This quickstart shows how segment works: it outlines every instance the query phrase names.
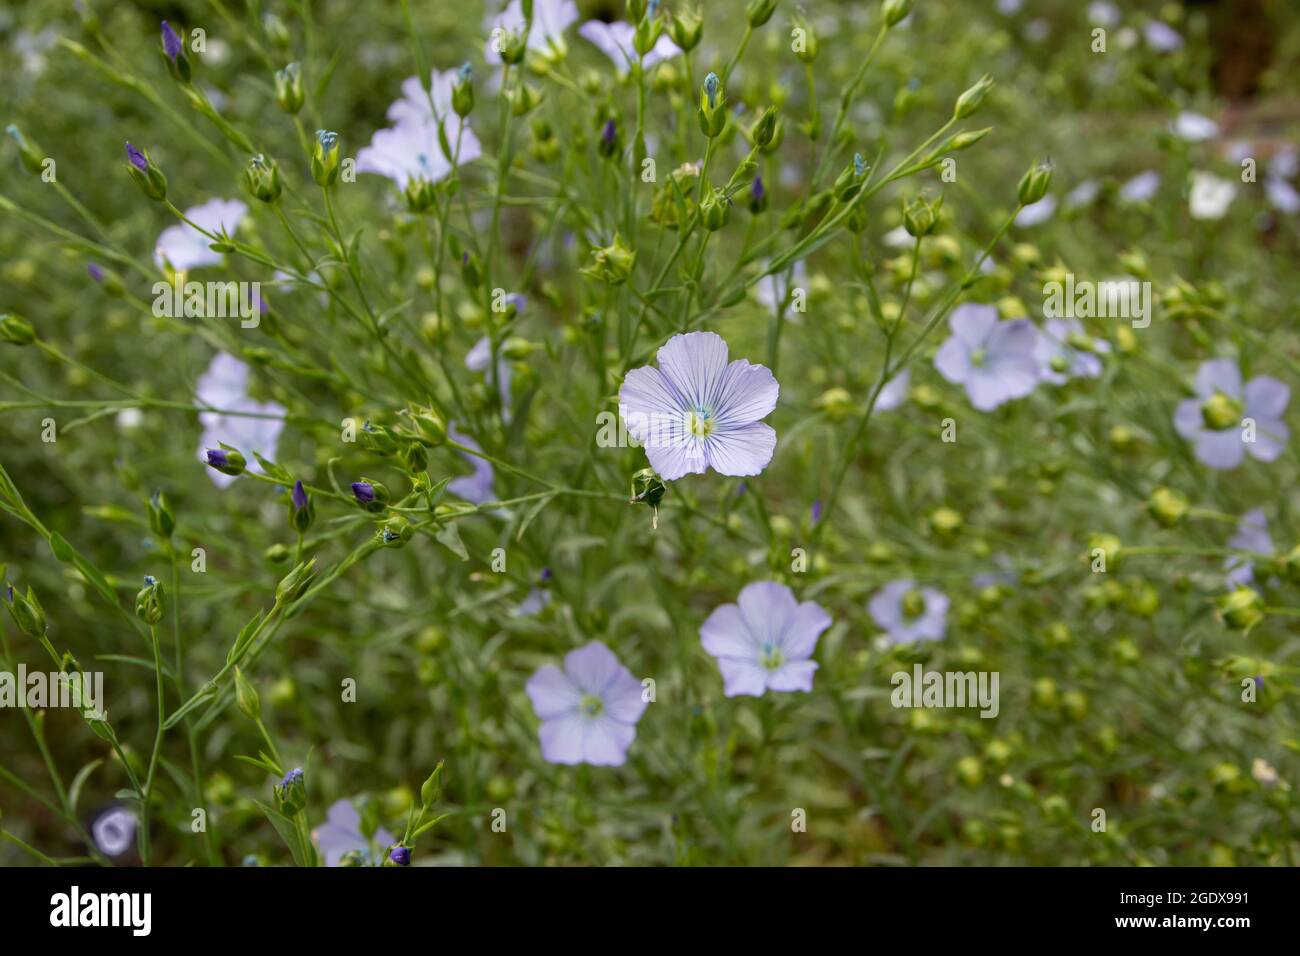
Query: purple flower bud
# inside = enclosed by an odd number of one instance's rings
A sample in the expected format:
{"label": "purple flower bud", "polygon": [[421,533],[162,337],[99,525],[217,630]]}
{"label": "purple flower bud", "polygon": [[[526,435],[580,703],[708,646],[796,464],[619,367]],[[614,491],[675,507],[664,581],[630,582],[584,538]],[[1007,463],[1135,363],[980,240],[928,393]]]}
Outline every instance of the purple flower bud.
{"label": "purple flower bud", "polygon": [[102,283],[104,276],[103,269],[97,264],[92,262],[87,265],[87,270],[90,277],[97,283]]}
{"label": "purple flower bud", "polygon": [[169,24],[165,20],[161,22],[161,31],[163,47],[166,56],[174,62],[183,49],[182,41]]}
{"label": "purple flower bud", "polygon": [[396,846],[391,850],[389,855],[392,862],[400,866],[407,866],[410,862],[410,849],[403,846]]}
{"label": "purple flower bud", "polygon": [[351,488],[357,501],[362,504],[369,504],[373,502],[375,498],[374,489],[370,483],[361,481],[351,483]]}
{"label": "purple flower bud", "polygon": [[766,195],[764,183],[761,176],[756,176],[753,181],[751,193],[753,200],[760,203]]}
{"label": "purple flower bud", "polygon": [[301,481],[299,479],[295,484],[291,493],[291,498],[294,508],[298,510],[305,509],[309,504],[308,496]]}
{"label": "purple flower bud", "polygon": [[129,162],[138,170],[143,173],[148,172],[148,161],[142,152],[137,149],[130,143],[126,142],[125,147]]}
{"label": "purple flower bud", "polygon": [[302,768],[294,768],[287,772],[281,783],[281,788],[286,788],[294,784],[302,781],[304,774]]}
{"label": "purple flower bud", "polygon": [[225,467],[228,463],[228,457],[226,451],[219,449],[206,449],[207,464],[218,469]]}
{"label": "purple flower bud", "polygon": [[602,131],[602,139],[606,146],[613,146],[615,142],[617,130],[616,124],[614,120],[610,118],[606,123]]}
{"label": "purple flower bud", "polygon": [[820,499],[815,499],[813,503],[812,502],[811,513],[812,523],[815,524],[820,521],[822,512],[822,503]]}
{"label": "purple flower bud", "polygon": [[551,580],[553,576],[553,572],[551,568],[545,567],[539,572],[539,580],[542,582],[547,582]]}

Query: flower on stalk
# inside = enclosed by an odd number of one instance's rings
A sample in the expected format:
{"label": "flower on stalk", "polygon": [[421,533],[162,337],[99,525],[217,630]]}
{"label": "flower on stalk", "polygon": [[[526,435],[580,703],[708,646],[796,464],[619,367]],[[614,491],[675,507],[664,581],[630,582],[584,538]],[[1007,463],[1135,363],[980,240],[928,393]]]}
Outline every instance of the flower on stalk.
{"label": "flower on stalk", "polygon": [[1289,427],[1283,420],[1290,396],[1290,387],[1270,376],[1258,376],[1243,384],[1240,371],[1235,361],[1228,359],[1212,359],[1203,363],[1197,373],[1194,389],[1197,397],[1180,401],[1174,413],[1174,427],[1182,437],[1194,443],[1196,459],[1213,469],[1233,469],[1241,463],[1245,454],[1263,462],[1271,462],[1279,457],[1289,437]]}
{"label": "flower on stalk", "polygon": [[875,623],[884,630],[891,643],[905,643],[942,639],[946,632],[946,615],[950,602],[946,595],[931,587],[918,588],[913,580],[897,580],[886,585],[869,600],[868,609]]}
{"label": "flower on stalk", "polygon": [[691,52],[702,40],[703,19],[698,10],[693,12],[685,9],[683,4],[670,14],[669,25],[669,32],[676,47],[685,52]]}
{"label": "flower on stalk", "polygon": [[[206,371],[197,381],[195,404],[205,410],[199,412],[199,421],[203,428],[199,447],[201,458],[210,465],[209,476],[218,487],[228,487],[245,468],[245,459],[235,448],[247,449],[273,460],[284,423],[285,407],[273,401],[259,402],[247,396],[249,366],[223,351],[215,355]],[[249,468],[256,473],[263,473],[260,463],[254,461]],[[209,450],[217,456],[214,462]]]}
{"label": "flower on stalk", "polygon": [[47,629],[45,613],[32,587],[29,584],[26,595],[7,583],[3,600],[7,610],[20,632],[39,640],[44,637]]}
{"label": "flower on stalk", "polygon": [[27,321],[17,316],[8,313],[0,315],[0,338],[9,344],[20,346],[32,345],[36,338],[34,327]]}
{"label": "flower on stalk", "polygon": [[277,163],[274,159],[268,159],[261,153],[250,158],[244,172],[245,187],[252,196],[265,203],[276,203],[282,194],[282,185]]}
{"label": "flower on stalk", "polygon": [[337,133],[329,130],[317,130],[315,143],[311,160],[311,172],[314,180],[321,188],[333,185],[338,177],[340,162],[340,148],[338,142],[339,138]]}
{"label": "flower on stalk", "polygon": [[[1230,548],[1262,554],[1273,554],[1274,545],[1268,530],[1268,525],[1263,508],[1256,508],[1245,513],[1240,517],[1235,534],[1227,541]],[[1225,582],[1234,588],[1254,583],[1254,562],[1251,558],[1243,556],[1234,556],[1224,560]]]}
{"label": "flower on stalk", "polygon": [[136,148],[130,142],[126,142],[125,147],[128,160],[128,172],[148,198],[155,201],[161,201],[167,197],[167,181],[165,176],[149,157],[147,152]]}
{"label": "flower on stalk", "polygon": [[239,200],[214,199],[185,211],[185,216],[197,229],[184,222],[163,229],[155,245],[154,260],[159,267],[176,272],[188,272],[202,267],[222,264],[222,254],[212,248],[212,240],[199,229],[212,234],[228,236],[237,230],[248,210],[247,204]]}
{"label": "flower on stalk", "polygon": [[301,109],[305,100],[305,95],[301,75],[301,70],[298,63],[294,62],[275,72],[274,79],[277,103],[284,112],[290,115],[296,115]]}
{"label": "flower on stalk", "polygon": [[[361,854],[364,861],[369,859],[371,841],[362,835],[362,826],[360,814],[351,800],[343,799],[331,805],[327,812],[326,822],[313,830],[311,835],[321,853],[327,867],[337,867],[343,865],[343,857],[349,853]],[[388,846],[394,842],[394,836],[381,826],[373,833],[373,839],[377,845]]]}
{"label": "flower on stalk", "polygon": [[1038,332],[1028,319],[1001,321],[995,306],[966,304],[955,309],[948,320],[952,334],[937,351],[934,360],[935,368],[951,383],[963,385],[973,406],[979,411],[991,411],[1007,401],[1024,397],[1034,390],[1040,379],[1039,363],[1035,355]]}
{"label": "flower on stalk", "polygon": [[175,79],[186,84],[190,84],[192,73],[192,68],[184,49],[184,45],[181,38],[165,20],[161,22],[161,35],[162,49],[169,71]]}
{"label": "flower on stalk", "polygon": [[392,848],[389,854],[389,860],[395,865],[404,867],[410,865],[411,855],[410,848],[398,845]]}
{"label": "flower on stalk", "polygon": [[716,73],[710,72],[706,77],[700,91],[700,105],[697,114],[700,128],[704,135],[711,139],[718,137],[726,127],[727,115],[725,94],[721,81]]}
{"label": "flower on stalk", "polygon": [[315,512],[314,505],[301,480],[297,480],[290,493],[289,512],[289,522],[291,527],[300,534],[305,533],[313,525],[315,518]]}
{"label": "flower on stalk", "polygon": [[[627,22],[617,21],[608,23],[597,20],[591,20],[584,23],[578,30],[579,35],[591,42],[614,63],[620,75],[626,74],[639,57],[635,47],[636,28]],[[644,67],[648,68],[680,54],[681,50],[668,35],[661,35],[642,60]]]}
{"label": "flower on stalk", "polygon": [[790,588],[777,582],[756,582],[745,585],[734,604],[724,604],[715,609],[699,629],[704,650],[715,657],[723,677],[725,696],[761,696],[767,691],[811,691],[814,673],[819,666],[811,657],[820,636],[832,623],[830,615],[815,602],[797,602]]}
{"label": "flower on stalk", "polygon": [[95,819],[91,826],[92,837],[96,846],[106,857],[113,858],[124,856],[135,844],[135,834],[137,823],[136,814],[126,807],[112,807]]}
{"label": "flower on stalk", "polygon": [[383,512],[390,499],[390,492],[383,484],[364,477],[350,485],[354,498],[364,511],[375,513]]}
{"label": "flower on stalk", "polygon": [[1102,338],[1093,339],[1086,336],[1081,322],[1075,318],[1064,319],[1054,318],[1046,321],[1036,341],[1035,356],[1039,364],[1042,380],[1055,385],[1062,385],[1072,378],[1100,378],[1104,365],[1098,355],[1109,353],[1111,344]]}
{"label": "flower on stalk", "polygon": [[628,371],[619,393],[619,413],[630,434],[644,444],[651,467],[666,481],[676,480],[687,474],[705,474],[710,467],[726,476],[759,475],[770,462],[776,447],[776,432],[761,421],[775,409],[780,387],[768,368],[741,360],[728,362],[728,345],[713,332],[692,332],[673,336],[657,353],[658,367],[646,366]]}
{"label": "flower on stalk", "polygon": [[593,641],[565,656],[563,670],[553,665],[542,666],[527,682],[526,691],[541,722],[539,735],[543,759],[550,763],[618,766],[626,761],[626,752],[636,735],[636,725],[648,705],[641,684],[604,643]]}
{"label": "flower on stalk", "polygon": [[287,816],[292,816],[305,808],[306,800],[304,773],[301,768],[294,768],[287,772],[280,783],[272,789],[278,809]]}
{"label": "flower on stalk", "polygon": [[162,584],[154,577],[147,574],[144,579],[144,586],[137,592],[135,604],[135,614],[149,625],[156,625],[161,621],[164,613],[163,594]]}
{"label": "flower on stalk", "polygon": [[454,118],[453,98],[456,84],[462,80],[459,69],[432,73],[428,93],[416,77],[410,77],[401,85],[402,97],[390,105],[386,115],[393,126],[375,131],[370,143],[357,152],[357,171],[384,176],[394,182],[398,189],[409,192],[413,182],[426,184],[425,189],[447,177],[453,170],[453,158],[458,166],[477,160],[482,154],[481,144],[468,125]]}
{"label": "flower on stalk", "polygon": [[1050,162],[1035,162],[1020,180],[1018,187],[1018,201],[1023,206],[1029,206],[1042,200],[1046,194],[1051,181],[1053,168]]}
{"label": "flower on stalk", "polygon": [[1235,198],[1236,188],[1233,182],[1202,171],[1192,171],[1188,201],[1190,214],[1193,219],[1204,220],[1215,220],[1223,218]]}

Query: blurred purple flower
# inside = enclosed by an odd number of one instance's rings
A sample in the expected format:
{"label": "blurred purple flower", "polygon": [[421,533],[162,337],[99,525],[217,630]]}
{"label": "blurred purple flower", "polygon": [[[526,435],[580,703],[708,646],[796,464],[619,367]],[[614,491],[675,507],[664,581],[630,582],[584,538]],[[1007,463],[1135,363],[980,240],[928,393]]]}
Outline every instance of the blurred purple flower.
{"label": "blurred purple flower", "polygon": [[[1241,516],[1235,534],[1227,541],[1230,548],[1272,555],[1274,548],[1263,509],[1256,508],[1249,511]],[[1245,557],[1229,557],[1224,563],[1227,584],[1231,587],[1250,585],[1253,581],[1254,562],[1250,559]]]}
{"label": "blurred purple flower", "polygon": [[594,641],[566,655],[563,670],[552,665],[543,666],[527,682],[526,691],[540,720],[540,744],[543,758],[548,762],[562,764],[586,763],[601,766],[616,766],[625,763],[627,750],[635,737],[637,724],[649,703],[643,698],[642,685],[602,642]]}
{"label": "blurred purple flower", "polygon": [[[361,833],[360,814],[350,800],[343,799],[336,802],[328,809],[326,822],[312,831],[312,835],[324,858],[327,867],[338,867],[342,857],[349,851],[358,851],[369,857],[370,844]],[[395,842],[394,835],[380,826],[374,834],[375,844],[386,846]]]}
{"label": "blurred purple flower", "polygon": [[1103,370],[1103,363],[1096,353],[1109,353],[1110,343],[1101,338],[1091,339],[1091,350],[1079,347],[1080,341],[1085,335],[1082,323],[1076,318],[1064,319],[1054,318],[1046,321],[1037,339],[1035,353],[1043,380],[1055,385],[1062,385],[1072,378],[1099,378]]}
{"label": "blurred purple flower", "polygon": [[87,265],[87,270],[90,277],[97,283],[102,283],[104,276],[104,270],[96,263],[92,262]]}
{"label": "blurred purple flower", "polygon": [[949,320],[952,335],[939,349],[934,358],[934,366],[950,383],[963,385],[973,406],[979,411],[991,411],[1007,401],[1027,396],[1039,382],[1039,366],[1035,354],[1038,336],[1037,330],[1027,318],[1001,322],[996,308],[989,305],[966,304],[955,309]]}
{"label": "blurred purple flower", "polygon": [[[495,496],[494,485],[494,470],[491,464],[483,458],[460,451],[462,458],[469,463],[473,470],[472,474],[453,479],[447,486],[447,490],[459,497],[475,505],[480,505],[493,500]],[[468,448],[481,451],[481,447],[472,436],[459,431],[452,422],[448,422],[448,435],[454,441]]]}
{"label": "blurred purple flower", "polygon": [[1160,185],[1161,177],[1159,173],[1153,170],[1147,170],[1136,175],[1122,185],[1119,192],[1120,198],[1128,202],[1145,202],[1153,198]]}
{"label": "blurred purple flower", "polygon": [[183,49],[182,41],[171,26],[165,20],[161,22],[161,37],[164,51],[167,57],[174,62]]}
{"label": "blurred purple flower", "polygon": [[[248,457],[248,470],[255,473],[263,473],[260,465],[251,453],[256,452],[273,460],[284,423],[285,408],[274,401],[259,402],[247,397],[249,366],[227,353],[219,352],[213,358],[208,368],[196,383],[196,405],[223,411],[201,411],[198,418],[203,428],[199,446],[201,459],[208,461],[207,449],[214,449],[223,443],[239,449]],[[236,478],[208,468],[207,474],[218,487],[228,487]]]}
{"label": "blurred purple flower", "polygon": [[[169,266],[175,272],[187,272],[200,267],[222,264],[222,254],[210,249],[211,240],[201,232],[184,222],[163,229],[155,246],[154,261],[161,268]],[[238,200],[214,199],[185,211],[185,216],[198,227],[210,233],[234,234],[249,209],[246,204]]]}
{"label": "blurred purple flower", "polygon": [[643,443],[650,463],[663,480],[676,480],[687,474],[703,474],[711,467],[722,475],[745,476],[760,474],[772,459],[776,444],[776,431],[761,422],[776,406],[780,386],[767,368],[741,359],[728,363],[728,345],[713,332],[693,332],[674,336],[657,352],[658,368],[646,366],[628,371],[619,393],[619,413],[631,435]]}
{"label": "blurred purple flower", "polygon": [[[511,418],[512,390],[512,366],[508,360],[498,354],[497,367],[497,383],[503,418],[508,425]],[[491,364],[491,343],[489,337],[481,337],[465,356],[465,366],[473,372],[486,373]],[[516,309],[522,309],[522,303],[516,303]]]}
{"label": "blurred purple flower", "polygon": [[876,624],[886,632],[889,640],[894,643],[907,643],[918,641],[943,639],[946,631],[946,615],[950,602],[946,595],[931,587],[917,588],[913,580],[897,580],[886,585],[869,600],[868,609]]}
{"label": "blurred purple flower", "polygon": [[814,602],[797,602],[790,588],[777,582],[754,582],[742,589],[735,604],[724,604],[714,610],[699,629],[704,650],[716,658],[724,681],[724,696],[761,696],[768,690],[781,692],[810,691],[818,664],[811,657],[820,636],[832,623],[831,616]]}
{"label": "blurred purple flower", "polygon": [[[1195,380],[1196,397],[1180,401],[1174,413],[1174,427],[1183,438],[1194,443],[1196,456],[1203,464],[1216,469],[1231,469],[1238,466],[1246,453],[1261,461],[1271,462],[1280,455],[1289,437],[1289,426],[1281,419],[1289,402],[1290,387],[1269,376],[1258,376],[1243,385],[1240,371],[1235,361],[1228,359],[1212,359],[1201,364]],[[1241,405],[1241,418],[1224,428],[1210,428],[1206,421],[1202,406],[1217,393]],[[1246,441],[1246,432],[1241,426],[1248,418],[1254,422],[1254,441]]]}
{"label": "blurred purple flower", "polygon": [[137,822],[136,814],[125,807],[112,807],[95,819],[91,826],[92,836],[98,849],[106,856],[112,858],[122,856],[133,846]]}

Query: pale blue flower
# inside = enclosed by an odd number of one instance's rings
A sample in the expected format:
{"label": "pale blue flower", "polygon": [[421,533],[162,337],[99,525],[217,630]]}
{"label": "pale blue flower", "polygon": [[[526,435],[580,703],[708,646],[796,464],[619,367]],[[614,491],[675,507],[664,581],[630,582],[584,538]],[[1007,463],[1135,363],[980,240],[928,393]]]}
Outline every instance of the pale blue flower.
{"label": "pale blue flower", "polygon": [[954,310],[948,321],[953,335],[940,346],[934,358],[934,366],[950,383],[963,385],[973,406],[979,411],[989,411],[1008,401],[1027,396],[1039,382],[1039,364],[1035,356],[1038,334],[1033,324],[1027,319],[1000,321],[995,306],[966,304]]}
{"label": "pale blue flower", "polygon": [[[1273,554],[1274,545],[1268,530],[1267,520],[1262,507],[1248,511],[1240,517],[1235,534],[1228,540],[1228,547],[1263,554]],[[1254,562],[1249,558],[1237,556],[1226,559],[1224,563],[1227,584],[1231,587],[1250,585],[1253,581]]]}
{"label": "pale blue flower", "polygon": [[[326,867],[337,867],[345,854],[354,850],[368,858],[370,853],[370,842],[362,835],[360,815],[351,800],[344,799],[336,802],[328,809],[326,822],[312,831],[312,835],[325,860]],[[394,836],[381,826],[374,834],[374,843],[382,848],[395,842]]]}
{"label": "pale blue flower", "polygon": [[[1214,469],[1233,469],[1241,463],[1245,454],[1264,462],[1271,462],[1280,456],[1289,437],[1289,427],[1282,419],[1289,401],[1290,387],[1270,376],[1258,376],[1243,385],[1241,374],[1235,361],[1228,359],[1212,359],[1201,364],[1195,380],[1195,397],[1179,402],[1174,415],[1174,426],[1182,437],[1194,443],[1196,459]],[[1241,420],[1223,428],[1211,428],[1204,418],[1203,407],[1217,392],[1242,405]],[[1241,425],[1248,419],[1254,422],[1253,442],[1247,440],[1248,430]]]}
{"label": "pale blue flower", "polygon": [[[534,0],[533,21],[527,44],[529,50],[544,53],[553,50],[562,54],[567,48],[563,38],[564,33],[580,16],[575,0]],[[511,0],[505,9],[490,20],[487,27],[489,38],[485,48],[485,62],[496,65],[502,63],[500,53],[496,50],[492,37],[496,30],[522,35],[526,25],[521,0]]]}
{"label": "pale blue flower", "polygon": [[724,681],[724,696],[762,696],[767,690],[811,692],[814,674],[819,664],[811,659],[820,635],[832,624],[831,616],[814,602],[797,602],[790,588],[777,582],[754,582],[741,589],[736,603],[721,605],[713,611],[700,628],[701,641],[705,650],[716,658]]}
{"label": "pale blue flower", "polygon": [[594,641],[566,655],[563,670],[552,665],[543,666],[527,681],[526,690],[541,724],[539,736],[543,758],[550,763],[616,766],[625,763],[626,751],[636,736],[636,725],[648,705],[640,682],[602,642]]}
{"label": "pale blue flower", "polygon": [[[1099,378],[1103,370],[1103,362],[1097,353],[1104,354],[1110,352],[1110,343],[1100,338],[1087,339],[1081,322],[1074,318],[1054,318],[1046,321],[1037,339],[1035,354],[1040,366],[1040,373],[1043,380],[1055,385],[1062,385],[1072,378]],[[1087,342],[1089,348],[1079,347]]]}
{"label": "pale blue flower", "polygon": [[[222,411],[200,411],[199,421],[203,428],[199,444],[200,461],[208,462],[208,449],[218,449],[222,443],[238,449],[248,461],[247,471],[263,473],[253,451],[274,461],[279,438],[283,430],[286,408],[275,401],[259,402],[247,396],[249,368],[245,363],[225,352],[219,352],[213,358],[207,370],[197,379],[195,405]],[[206,472],[217,487],[227,487],[235,481],[235,477],[207,467]]]}
{"label": "pale blue flower", "polygon": [[[579,34],[592,43],[613,61],[620,75],[626,73],[637,57],[633,42],[635,27],[623,21],[605,22],[597,20],[588,20],[578,29]],[[668,35],[664,33],[644,58],[644,66],[648,68],[670,58],[680,55],[681,51]]]}
{"label": "pale blue flower", "polygon": [[868,609],[873,619],[892,643],[909,643],[917,641],[941,640],[946,634],[946,616],[950,602],[946,595],[931,586],[918,588],[913,580],[896,580],[884,586],[869,600]]}
{"label": "pale blue flower", "polygon": [[358,151],[356,170],[383,176],[393,181],[399,189],[405,189],[412,178],[437,183],[453,170],[451,158],[444,154],[439,135],[440,126],[453,152],[462,166],[481,157],[481,144],[467,124],[462,128],[451,108],[452,90],[459,74],[456,70],[432,72],[430,89],[427,94],[417,77],[410,77],[402,83],[402,97],[390,105],[386,115],[393,126],[376,131],[369,144]]}
{"label": "pale blue flower", "polygon": [[[174,272],[187,272],[202,267],[222,264],[223,255],[210,249],[213,240],[185,222],[167,227],[159,236],[154,250],[154,261],[161,268],[169,266]],[[243,201],[214,199],[185,211],[186,218],[208,233],[219,234],[234,234],[249,209]]]}

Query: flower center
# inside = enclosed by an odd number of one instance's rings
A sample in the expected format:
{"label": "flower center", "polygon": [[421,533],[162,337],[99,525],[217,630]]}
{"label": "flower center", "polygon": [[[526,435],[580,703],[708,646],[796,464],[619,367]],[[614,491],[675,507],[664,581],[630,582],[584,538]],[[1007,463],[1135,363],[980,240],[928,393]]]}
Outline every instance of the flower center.
{"label": "flower center", "polygon": [[978,367],[983,367],[988,359],[987,350],[982,347],[973,351],[970,356],[970,361],[973,366]]}
{"label": "flower center", "polygon": [[925,610],[925,600],[922,594],[916,590],[911,590],[903,597],[901,605],[902,610],[905,616],[910,619],[914,619],[922,615]]}
{"label": "flower center", "polygon": [[1207,428],[1218,431],[1232,428],[1240,422],[1243,409],[1240,402],[1217,390],[1213,395],[1204,402],[1201,407],[1202,419]]}
{"label": "flower center", "polygon": [[763,667],[771,671],[778,670],[785,662],[785,657],[781,650],[772,643],[767,643],[763,645],[760,656],[760,662]]}
{"label": "flower center", "polygon": [[707,438],[714,429],[714,421],[711,412],[702,406],[697,407],[687,412],[685,422],[688,432],[698,438]]}
{"label": "flower center", "polygon": [[604,706],[602,699],[596,695],[590,694],[584,694],[580,703],[580,711],[585,715],[591,717],[599,716],[603,712]]}

